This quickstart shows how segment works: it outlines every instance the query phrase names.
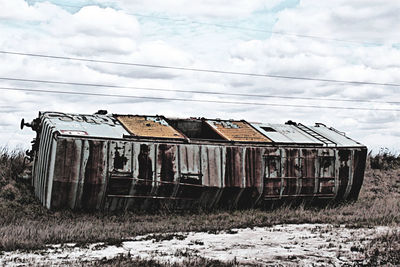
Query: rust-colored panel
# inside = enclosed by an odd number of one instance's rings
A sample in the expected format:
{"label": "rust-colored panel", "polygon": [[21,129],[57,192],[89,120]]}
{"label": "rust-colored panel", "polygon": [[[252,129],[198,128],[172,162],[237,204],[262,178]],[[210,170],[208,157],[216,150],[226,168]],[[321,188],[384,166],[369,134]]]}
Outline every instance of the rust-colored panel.
{"label": "rust-colored panel", "polygon": [[206,122],[219,134],[227,140],[231,141],[254,142],[264,142],[268,143],[272,141],[266,137],[256,130],[250,125],[244,121],[225,121],[207,120]]}
{"label": "rust-colored panel", "polygon": [[140,116],[124,115],[120,115],[116,117],[126,129],[133,135],[143,137],[165,138],[178,139],[184,139],[185,137],[167,123],[163,117],[151,116]]}
{"label": "rust-colored panel", "polygon": [[339,161],[339,185],[336,198],[339,200],[342,200],[346,191],[347,186],[348,186],[350,171],[350,167],[351,161],[350,163],[351,155],[351,150],[347,149],[343,149],[338,151]]}
{"label": "rust-colored panel", "polygon": [[282,156],[284,162],[283,163],[283,167],[284,169],[282,173],[284,177],[300,177],[299,153],[299,149],[284,149],[283,152],[284,152]]}
{"label": "rust-colored panel", "polygon": [[349,201],[350,200],[357,200],[363,181],[367,154],[367,149],[356,149],[354,150],[353,171],[354,169],[353,176],[353,184],[350,192],[348,196]]}
{"label": "rust-colored panel", "polygon": [[[133,148],[133,161],[135,166],[133,171],[132,182],[129,193],[130,196],[136,196],[137,198],[128,199],[126,209],[138,209],[136,210],[145,209],[149,205],[148,200],[143,196],[149,196],[150,198],[153,188],[153,178],[156,170],[155,165],[155,145],[150,143],[134,143]],[[154,186],[158,186],[156,183]]]}
{"label": "rust-colored panel", "polygon": [[299,178],[300,178],[300,174],[299,153],[299,149],[282,149],[283,165],[283,171],[282,173],[284,178],[283,181],[283,186],[282,195],[297,195],[301,186]]}
{"label": "rust-colored panel", "polygon": [[109,153],[109,171],[111,171],[115,173],[131,173],[132,171],[132,144],[131,142],[119,141],[112,141],[110,142]]}
{"label": "rust-colored panel", "polygon": [[77,195],[77,187],[79,175],[80,160],[81,152],[80,140],[70,140],[60,139],[57,144],[57,152],[55,164],[55,169],[53,181],[52,194],[52,201],[51,208],[60,208],[67,207],[74,208]]}
{"label": "rust-colored panel", "polygon": [[333,149],[323,148],[325,149],[318,149],[318,159],[319,157],[318,164],[319,164],[318,169],[318,185],[317,183],[318,188],[317,193],[322,194],[334,194],[335,184],[335,153]]}
{"label": "rust-colored panel", "polygon": [[84,176],[84,180],[81,207],[87,209],[95,209],[99,206],[100,198],[99,199],[100,193],[105,185],[105,181],[104,179],[106,166],[105,166],[107,155],[105,154],[107,143],[104,141],[94,141],[90,140],[89,142],[88,159],[85,170]]}
{"label": "rust-colored panel", "polygon": [[223,172],[222,163],[222,151],[221,147],[215,146],[206,146],[202,149],[201,158],[202,162],[201,162],[203,178],[203,185],[213,187],[221,187],[222,183]]}
{"label": "rust-colored panel", "polygon": [[319,189],[319,193],[322,194],[334,194],[334,187],[335,183],[334,179],[320,179]]}
{"label": "rust-colored panel", "polygon": [[249,147],[245,149],[244,170],[245,178],[244,185],[244,189],[240,194],[239,199],[237,205],[241,208],[248,208],[254,206],[256,202],[259,198],[262,192],[262,175],[263,169],[262,156],[263,148]]}
{"label": "rust-colored panel", "polygon": [[303,195],[311,195],[314,193],[315,189],[316,163],[318,159],[317,153],[317,150],[313,149],[302,149],[301,168],[302,173],[300,194]]}
{"label": "rust-colored panel", "polygon": [[282,170],[281,153],[280,149],[276,148],[268,148],[265,152],[264,156],[263,156],[265,164],[264,185],[264,189],[263,193],[264,197],[279,197],[281,192],[282,182]]}
{"label": "rust-colored panel", "polygon": [[[180,145],[179,148],[180,175],[179,180],[180,183],[184,183],[186,185],[180,185],[177,191],[176,196],[180,198],[199,198],[204,188],[197,186],[203,184],[203,177],[201,165],[201,146],[197,145]],[[190,185],[193,184],[193,186]]]}
{"label": "rust-colored panel", "polygon": [[171,197],[173,193],[175,185],[173,184],[175,176],[177,171],[176,164],[176,145],[166,144],[159,144],[157,151],[158,152],[157,159],[157,180],[163,182],[158,184],[157,196],[167,197]]}
{"label": "rust-colored panel", "polygon": [[242,167],[242,148],[238,147],[227,147],[226,149],[225,182],[225,187],[241,187],[242,183],[243,172]]}
{"label": "rust-colored panel", "polygon": [[297,189],[297,178],[283,178],[283,186],[282,195],[296,195]]}
{"label": "rust-colored panel", "polygon": [[260,187],[262,183],[261,181],[262,177],[262,152],[261,148],[246,148],[245,159],[245,174],[246,182],[245,187]]}

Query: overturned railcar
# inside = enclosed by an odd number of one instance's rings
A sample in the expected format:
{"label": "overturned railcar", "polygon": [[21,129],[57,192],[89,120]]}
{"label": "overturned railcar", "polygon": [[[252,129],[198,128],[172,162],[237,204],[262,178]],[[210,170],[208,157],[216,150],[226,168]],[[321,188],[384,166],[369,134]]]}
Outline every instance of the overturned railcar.
{"label": "overturned railcar", "polygon": [[284,124],[252,123],[245,121],[197,118],[182,119],[159,116],[118,115],[100,111],[92,115],[70,114],[55,112],[40,112],[38,117],[30,123],[21,122],[21,127],[28,126],[38,133],[28,154],[33,161],[32,182],[37,198],[49,209],[70,208],[76,210],[107,210],[150,209],[164,203],[174,203],[175,207],[184,209],[199,205],[206,208],[223,207],[254,207],[277,200],[292,200],[303,199],[340,201],[357,199],[363,180],[367,150],[365,146],[349,138],[343,133],[319,123],[314,126],[308,126],[290,121]]}

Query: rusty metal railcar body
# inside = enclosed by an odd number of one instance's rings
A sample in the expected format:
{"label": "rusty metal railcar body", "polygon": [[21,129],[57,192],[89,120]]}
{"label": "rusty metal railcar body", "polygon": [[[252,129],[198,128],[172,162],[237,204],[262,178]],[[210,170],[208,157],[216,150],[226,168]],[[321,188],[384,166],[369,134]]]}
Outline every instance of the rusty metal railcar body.
{"label": "rusty metal railcar body", "polygon": [[290,121],[284,124],[251,123],[243,121],[196,118],[185,119],[167,118],[159,116],[108,115],[103,113],[90,115],[69,114],[54,112],[40,112],[39,117],[30,124],[22,122],[37,132],[32,151],[28,153],[33,160],[32,182],[36,195],[49,210],[61,208],[102,210],[150,209],[158,203],[171,202],[181,208],[187,208],[197,205],[208,208],[217,207],[252,207],[276,200],[308,199],[349,200],[357,199],[363,180],[367,150],[365,146],[349,138],[345,134],[321,124],[308,126]]}

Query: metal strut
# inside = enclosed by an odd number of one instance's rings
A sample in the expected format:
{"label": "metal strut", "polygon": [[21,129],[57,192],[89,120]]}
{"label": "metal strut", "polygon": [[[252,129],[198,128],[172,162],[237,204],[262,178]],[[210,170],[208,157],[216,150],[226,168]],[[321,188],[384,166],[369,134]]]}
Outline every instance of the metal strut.
{"label": "metal strut", "polygon": [[318,140],[322,142],[327,146],[337,146],[337,144],[331,140],[323,136],[317,132],[306,126],[300,123],[297,123],[295,126],[301,130],[305,132],[313,137]]}

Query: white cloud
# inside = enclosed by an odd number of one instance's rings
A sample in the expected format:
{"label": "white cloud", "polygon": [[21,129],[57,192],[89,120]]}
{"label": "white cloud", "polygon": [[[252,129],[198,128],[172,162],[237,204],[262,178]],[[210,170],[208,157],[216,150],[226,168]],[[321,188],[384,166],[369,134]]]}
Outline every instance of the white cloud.
{"label": "white cloud", "polygon": [[[240,0],[235,1],[225,0],[202,0],[198,1],[182,0],[157,0],[149,1],[127,0],[118,0],[114,1],[124,8],[134,12],[138,10],[144,10],[148,12],[162,12],[187,16],[195,16],[233,18],[240,16],[249,16],[253,12],[260,9],[271,9],[283,0],[256,0],[252,1]],[[97,1],[100,2],[108,3],[108,1]]]}
{"label": "white cloud", "polygon": [[[292,76],[300,76],[333,79],[400,83],[400,50],[390,45],[395,39],[400,40],[398,14],[399,6],[398,2],[354,1],[316,1],[302,0],[298,6],[273,13],[265,12],[283,1],[183,1],[116,1],[121,10],[88,6],[72,13],[50,3],[38,3],[30,7],[23,0],[0,1],[0,13],[2,32],[0,39],[0,50],[17,51],[149,64]],[[347,132],[350,136],[372,147],[386,146],[391,148],[398,145],[399,112],[365,111],[289,107],[229,105],[213,103],[162,101],[151,101],[142,99],[60,95],[52,94],[34,94],[9,91],[1,91],[0,105],[1,119],[0,144],[5,143],[13,136],[11,143],[28,145],[33,134],[26,131],[15,134],[20,118],[33,119],[39,110],[50,110],[66,112],[91,113],[99,109],[106,109],[115,113],[160,114],[183,117],[188,116],[231,118],[278,123],[282,123],[290,119],[307,123],[321,122]],[[0,55],[0,76],[66,81],[187,90],[212,91],[234,93],[312,97],[348,98],[387,101],[400,101],[397,91],[398,87],[376,86],[354,86],[347,84],[216,74],[162,69],[5,55]],[[141,96],[163,97],[302,105],[400,109],[399,105],[392,104],[298,100],[271,98],[252,98],[126,89],[85,87],[0,81],[0,86]],[[262,29],[361,41],[377,41],[388,44],[379,46],[327,41],[274,34],[270,37],[249,38],[255,33],[211,26],[181,23],[177,24],[164,20],[136,18],[134,12],[150,14],[157,13],[174,18],[178,15],[190,19],[198,19],[213,24],[225,19],[233,22],[252,18],[254,12],[264,12],[265,16],[275,16],[278,20],[272,29],[263,24],[256,26]]]}
{"label": "white cloud", "polygon": [[5,0],[0,0],[0,19],[7,20],[11,20],[34,21],[40,21],[44,19],[39,10],[36,8],[28,5],[25,1],[21,0],[11,0],[13,1]]}

